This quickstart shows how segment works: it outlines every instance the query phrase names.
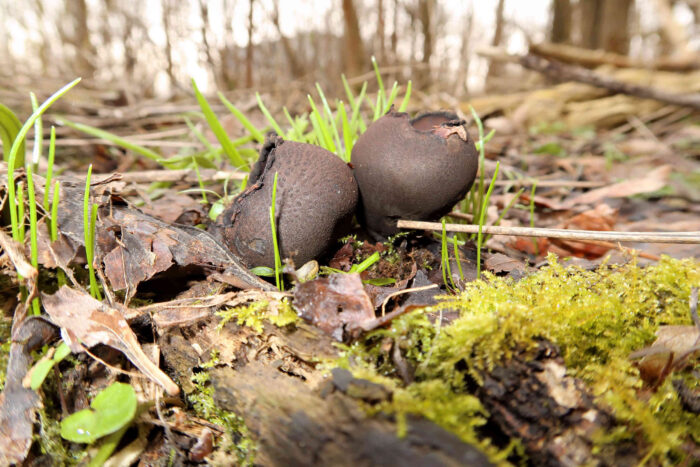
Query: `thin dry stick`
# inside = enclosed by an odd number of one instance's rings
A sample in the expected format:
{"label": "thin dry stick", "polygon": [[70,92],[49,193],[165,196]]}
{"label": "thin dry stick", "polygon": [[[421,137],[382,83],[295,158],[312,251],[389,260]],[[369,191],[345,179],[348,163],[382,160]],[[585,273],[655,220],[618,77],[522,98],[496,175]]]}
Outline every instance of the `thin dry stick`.
{"label": "thin dry stick", "polygon": [[[483,226],[482,232],[491,235],[504,235],[557,238],[576,240],[593,240],[619,242],[665,243],[700,244],[700,232],[621,232],[599,231],[514,227],[490,226]],[[405,220],[398,220],[397,228],[442,231],[442,223]],[[478,233],[479,225],[445,224],[446,231],[464,233]]]}
{"label": "thin dry stick", "polygon": [[617,243],[595,240],[576,240],[582,243],[602,246],[608,248],[612,249],[616,249],[623,252],[635,251],[638,256],[642,258],[649,259],[653,261],[659,261],[660,257],[657,255],[624,247],[621,244]]}
{"label": "thin dry stick", "polygon": [[497,186],[511,186],[515,187],[526,186],[531,186],[535,184],[539,187],[555,187],[578,188],[592,188],[601,187],[607,185],[608,183],[600,181],[582,181],[560,180],[540,180],[528,178],[527,179],[517,180],[498,180],[493,183]]}
{"label": "thin dry stick", "polygon": [[[198,180],[195,170],[184,169],[180,170],[154,170],[129,172],[118,174],[112,174],[106,177],[99,178],[95,176],[96,183],[104,179],[118,175],[117,179],[127,183],[175,182],[180,181],[197,182]],[[247,173],[236,171],[219,171],[212,169],[200,169],[200,174],[203,180],[210,181],[242,180]]]}

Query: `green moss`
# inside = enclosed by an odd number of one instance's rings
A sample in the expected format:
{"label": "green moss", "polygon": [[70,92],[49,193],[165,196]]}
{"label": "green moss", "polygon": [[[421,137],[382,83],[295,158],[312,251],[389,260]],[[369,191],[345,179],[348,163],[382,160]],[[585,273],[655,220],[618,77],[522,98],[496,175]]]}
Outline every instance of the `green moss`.
{"label": "green moss", "polygon": [[218,362],[218,355],[214,352],[211,360],[202,366],[205,371],[197,372],[191,377],[196,389],[186,396],[192,408],[198,416],[212,423],[224,427],[225,431],[224,435],[218,444],[217,448],[227,454],[235,455],[238,461],[237,465],[248,466],[254,465],[254,456],[257,448],[255,442],[250,438],[247,427],[242,419],[234,413],[219,408],[213,399],[214,389],[210,382],[210,375],[206,370],[215,366]]}
{"label": "green moss", "polygon": [[4,320],[0,320],[0,342],[3,342],[0,345],[0,391],[4,390],[4,386],[6,377],[6,372],[9,355],[11,340],[10,342],[11,330],[11,322]]}
{"label": "green moss", "polygon": [[258,333],[262,333],[263,329],[263,322],[266,320],[275,325],[281,327],[296,323],[300,319],[291,306],[287,299],[272,304],[268,301],[264,300],[257,301],[245,306],[241,306],[220,311],[215,314],[222,319],[216,328],[222,329],[226,323],[235,319],[237,324],[247,326],[252,328]]}
{"label": "green moss", "polygon": [[[677,260],[665,257],[656,265],[640,269],[635,263],[622,266],[603,266],[594,272],[560,266],[553,255],[549,257],[550,265],[519,282],[486,274],[485,279],[468,284],[460,295],[442,298],[437,306],[395,320],[390,328],[371,333],[361,342],[347,348],[341,366],[351,367],[356,376],[380,381],[394,388],[394,400],[380,409],[399,415],[414,413],[424,415],[469,442],[479,445],[497,462],[504,460],[510,448],[522,449],[515,443],[500,452],[479,436],[478,429],[488,416],[478,400],[466,391],[466,372],[479,383],[481,373],[506,362],[513,352],[534,349],[537,339],[545,338],[559,346],[570,373],[584,381],[598,403],[607,408],[624,425],[617,432],[600,434],[599,448],[622,439],[634,439],[648,458],[660,463],[673,463],[683,460],[682,444],[700,437],[700,418],[684,411],[669,380],[649,396],[644,396],[638,371],[628,359],[629,354],[653,343],[658,326],[673,324],[692,324],[688,304],[691,285],[700,284],[700,264],[695,260]],[[396,371],[381,344],[388,336],[401,345],[408,360],[416,369],[416,382],[404,387],[396,377]],[[461,316],[451,324],[439,330],[429,324],[422,313],[458,310]],[[686,378],[690,388],[697,388],[700,383],[687,372]]]}

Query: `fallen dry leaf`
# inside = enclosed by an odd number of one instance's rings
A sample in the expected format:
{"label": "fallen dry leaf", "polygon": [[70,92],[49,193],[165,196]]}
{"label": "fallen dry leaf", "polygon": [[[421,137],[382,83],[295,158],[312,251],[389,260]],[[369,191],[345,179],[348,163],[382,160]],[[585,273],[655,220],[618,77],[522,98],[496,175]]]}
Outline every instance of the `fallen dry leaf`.
{"label": "fallen dry leaf", "polygon": [[[562,222],[557,228],[576,230],[603,231],[613,231],[617,218],[617,211],[606,204],[599,204],[593,209],[588,210]],[[610,246],[580,241],[561,239],[550,239],[550,242],[563,250],[556,253],[561,255],[583,257],[589,259],[595,259],[602,256],[610,250]]]}
{"label": "fallen dry leaf", "polygon": [[504,272],[509,273],[515,270],[524,271],[528,268],[522,261],[512,258],[500,253],[497,253],[490,256],[485,260],[484,265],[487,269],[495,273],[499,273]]}
{"label": "fallen dry leaf", "polygon": [[169,395],[176,395],[180,392],[178,386],[149,359],[143,351],[135,335],[122,315],[118,310],[100,302],[85,292],[73,289],[67,286],[63,286],[53,295],[42,294],[42,303],[54,323],[60,327],[62,337],[74,353],[80,353],[87,347],[92,347],[98,344],[103,344],[114,348],[122,352],[144,375],[164,388]]}
{"label": "fallen dry leaf", "polygon": [[700,353],[700,329],[694,325],[669,325],[660,327],[656,334],[658,339],[650,346],[630,354],[631,359],[642,359],[637,363],[642,379],[649,384],[659,384],[673,371],[684,367],[692,356]]}
{"label": "fallen dry leaf", "polygon": [[302,318],[310,322],[340,342],[346,337],[355,337],[363,328],[363,323],[375,320],[374,308],[369,297],[364,289],[359,274],[333,274],[325,278],[316,279],[299,285],[294,294],[294,304]]}
{"label": "fallen dry leaf", "polygon": [[594,204],[606,198],[618,198],[631,196],[656,191],[664,187],[667,183],[672,169],[670,165],[664,165],[651,171],[644,178],[631,179],[593,190],[565,201],[560,206],[561,209],[567,209],[578,205],[587,204]]}

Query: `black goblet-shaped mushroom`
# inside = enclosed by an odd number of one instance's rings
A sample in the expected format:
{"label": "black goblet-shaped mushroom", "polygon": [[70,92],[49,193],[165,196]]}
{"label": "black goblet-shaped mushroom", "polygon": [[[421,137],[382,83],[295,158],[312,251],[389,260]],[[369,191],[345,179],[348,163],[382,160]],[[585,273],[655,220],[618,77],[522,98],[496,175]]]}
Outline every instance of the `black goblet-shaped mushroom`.
{"label": "black goblet-shaped mushroom", "polygon": [[352,151],[352,162],[360,193],[359,220],[374,237],[379,239],[399,232],[396,224],[399,219],[422,220],[436,220],[446,214],[469,190],[477,173],[478,157],[474,142],[469,136],[465,122],[453,114],[446,112],[426,113],[411,120],[407,114],[391,111],[369,126],[364,134],[357,141]]}
{"label": "black goblet-shaped mushroom", "polygon": [[333,243],[350,229],[358,198],[358,190],[351,168],[334,154],[320,147],[308,144],[286,141],[278,137],[268,138],[259,158],[249,176],[248,186],[221,215],[211,230],[249,267],[261,266],[274,267],[274,253],[269,215],[275,173],[278,174],[275,211],[277,233],[281,257],[291,259],[298,266],[322,255]]}

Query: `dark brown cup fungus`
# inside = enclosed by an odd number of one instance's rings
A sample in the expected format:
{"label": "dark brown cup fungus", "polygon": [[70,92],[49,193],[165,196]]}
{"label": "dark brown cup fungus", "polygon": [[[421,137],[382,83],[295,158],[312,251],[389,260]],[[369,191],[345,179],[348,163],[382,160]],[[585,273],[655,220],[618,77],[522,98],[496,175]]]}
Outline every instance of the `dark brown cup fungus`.
{"label": "dark brown cup fungus", "polygon": [[247,267],[261,266],[274,267],[274,253],[269,215],[275,173],[278,173],[275,210],[278,241],[282,259],[291,258],[297,267],[322,255],[330,245],[349,230],[358,199],[358,189],[351,168],[337,156],[318,146],[288,141],[278,137],[268,139],[263,147],[259,158],[249,175],[248,186],[221,215],[212,230]]}
{"label": "dark brown cup fungus", "polygon": [[360,190],[359,220],[374,237],[381,238],[397,233],[396,223],[398,219],[425,220],[436,220],[446,214],[467,193],[475,178],[478,166],[478,155],[473,141],[469,136],[465,123],[455,115],[447,112],[426,113],[410,120],[407,114],[392,111],[375,121],[357,141],[352,152],[352,162],[356,179]]}

